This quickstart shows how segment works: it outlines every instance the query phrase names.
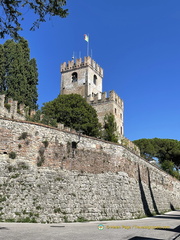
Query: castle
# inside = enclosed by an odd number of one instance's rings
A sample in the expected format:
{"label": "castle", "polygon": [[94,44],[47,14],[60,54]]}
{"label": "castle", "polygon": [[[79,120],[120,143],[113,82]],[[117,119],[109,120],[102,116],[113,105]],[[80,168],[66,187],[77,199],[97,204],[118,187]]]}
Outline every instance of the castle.
{"label": "castle", "polygon": [[93,106],[93,107],[97,112],[98,117],[99,121],[103,126],[104,120],[105,115],[110,113],[114,115],[117,126],[117,132],[120,139],[124,134],[124,126],[123,119],[124,105],[123,101],[114,91],[110,91],[108,98],[107,93],[102,91],[103,70],[92,58],[88,56],[89,57],[84,57],[84,62],[81,58],[76,60],[68,61],[68,63],[64,62],[61,66],[60,70],[61,72],[61,94],[72,94],[70,93],[78,94],[85,98],[88,103]]}
{"label": "castle", "polygon": [[[8,103],[5,102],[5,95],[0,95],[0,192],[0,221],[55,223],[80,221],[113,220],[140,218],[145,215],[149,216],[180,207],[180,182],[165,172],[141,157],[139,150],[136,146],[122,135],[121,144],[114,143],[83,135],[66,128],[59,124],[57,128],[39,123],[26,121],[27,109],[23,104],[18,105],[17,101],[8,98]],[[97,109],[100,122],[106,113],[113,113],[122,131],[123,135],[123,102],[112,90],[108,99],[102,91],[102,84],[103,70],[89,57],[85,57],[84,62],[80,59],[61,65],[62,79],[61,94],[77,93],[83,96],[91,105]],[[31,111],[30,117],[36,112]],[[117,120],[121,113],[122,117]]]}

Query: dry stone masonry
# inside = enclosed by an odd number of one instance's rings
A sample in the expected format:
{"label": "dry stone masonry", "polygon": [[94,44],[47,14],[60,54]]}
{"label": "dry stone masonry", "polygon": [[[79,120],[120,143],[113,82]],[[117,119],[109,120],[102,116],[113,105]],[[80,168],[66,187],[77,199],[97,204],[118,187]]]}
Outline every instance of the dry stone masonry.
{"label": "dry stone masonry", "polygon": [[119,144],[115,144],[90,137],[82,136],[77,133],[69,132],[40,124],[32,123],[20,120],[8,119],[1,118],[0,119],[0,217],[1,221],[44,222],[58,222],[113,219],[124,219],[137,218],[146,215],[156,214],[162,212],[172,209],[180,208],[180,182],[155,166],[146,161],[134,152]]}

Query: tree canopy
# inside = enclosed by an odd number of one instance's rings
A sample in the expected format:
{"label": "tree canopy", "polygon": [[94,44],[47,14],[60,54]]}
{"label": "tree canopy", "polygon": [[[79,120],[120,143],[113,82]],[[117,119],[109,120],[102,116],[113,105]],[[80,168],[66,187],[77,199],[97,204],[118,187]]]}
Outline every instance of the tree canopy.
{"label": "tree canopy", "polygon": [[38,0],[35,1],[31,0],[26,0],[22,1],[14,0],[8,1],[4,0],[0,0],[0,8],[1,12],[0,21],[0,34],[1,38],[4,38],[6,34],[7,35],[8,35],[15,39],[19,38],[19,34],[18,32],[23,29],[21,23],[24,19],[24,15],[23,13],[30,10],[35,14],[37,18],[32,24],[32,26],[30,30],[34,30],[39,27],[40,23],[46,21],[46,17],[58,16],[62,18],[66,17],[68,14],[68,10],[63,8],[66,4],[66,0],[48,0],[44,1]]}
{"label": "tree canopy", "polygon": [[37,104],[38,92],[37,94],[38,75],[36,61],[35,59],[30,59],[30,50],[28,46],[28,41],[23,38],[21,38],[16,42],[12,40],[8,40],[3,44],[0,45],[0,94],[5,94],[7,98],[11,98],[18,101],[18,103],[23,103],[28,106],[32,109],[37,109]]}
{"label": "tree canopy", "polygon": [[98,121],[97,114],[94,108],[88,104],[84,98],[77,94],[70,94],[68,95],[60,95],[55,99],[52,101],[45,103],[43,107],[42,108],[42,113],[48,118],[49,118],[53,119],[59,123],[63,123],[65,126],[69,127],[78,131],[81,130],[86,135],[98,137],[100,133],[100,125]]}
{"label": "tree canopy", "polygon": [[133,143],[137,145],[140,148],[141,156],[147,159],[148,160],[152,160],[155,158],[157,158],[163,169],[166,170],[169,168],[169,173],[172,173],[172,168],[176,168],[177,172],[180,167],[180,141],[172,139],[166,139],[155,138],[151,139],[141,139],[133,141]]}

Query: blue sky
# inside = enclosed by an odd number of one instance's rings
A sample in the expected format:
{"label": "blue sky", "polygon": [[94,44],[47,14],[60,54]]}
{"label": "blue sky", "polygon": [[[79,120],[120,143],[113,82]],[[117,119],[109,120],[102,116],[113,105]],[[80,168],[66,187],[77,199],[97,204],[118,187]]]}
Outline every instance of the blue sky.
{"label": "blue sky", "polygon": [[[90,36],[90,49],[92,49],[92,57],[104,70],[103,91],[115,90],[120,97],[124,100],[125,110],[124,118],[125,136],[131,140],[143,138],[170,138],[180,140],[179,130],[180,118],[180,21],[180,0],[114,0],[110,1],[100,0],[76,0],[78,1],[67,0],[67,7],[69,10],[69,16],[64,19],[56,17],[52,18],[51,20],[41,24],[40,28],[33,32],[28,31],[34,18],[30,11],[26,12],[23,25],[24,29],[21,34],[24,38],[28,40],[31,53],[31,58],[36,58],[39,74],[39,84],[38,89],[39,97],[38,104],[42,107],[42,103],[53,100],[60,93],[60,64],[71,59],[74,50],[76,58],[77,57],[86,55],[86,43],[83,36],[87,32]],[[8,38],[0,41],[1,44]]]}

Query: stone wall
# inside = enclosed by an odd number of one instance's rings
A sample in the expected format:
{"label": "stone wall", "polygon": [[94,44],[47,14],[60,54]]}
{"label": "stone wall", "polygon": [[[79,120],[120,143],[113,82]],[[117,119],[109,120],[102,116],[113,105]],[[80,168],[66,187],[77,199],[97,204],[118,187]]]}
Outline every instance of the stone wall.
{"label": "stone wall", "polygon": [[31,110],[29,113],[29,108],[23,104],[19,104],[18,106],[18,101],[14,101],[12,98],[8,98],[7,103],[5,100],[5,95],[3,94],[1,95],[0,96],[0,117],[5,117],[14,119],[25,120],[26,118],[26,116],[33,116],[35,114],[35,110]]}
{"label": "stone wall", "polygon": [[85,136],[80,136],[76,133],[67,132],[50,127],[23,121],[8,120],[0,118],[0,216],[2,220],[49,222],[92,220],[109,219],[128,219],[165,211],[175,208],[180,208],[180,182],[155,166],[146,161],[131,151],[120,145]]}

